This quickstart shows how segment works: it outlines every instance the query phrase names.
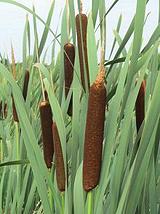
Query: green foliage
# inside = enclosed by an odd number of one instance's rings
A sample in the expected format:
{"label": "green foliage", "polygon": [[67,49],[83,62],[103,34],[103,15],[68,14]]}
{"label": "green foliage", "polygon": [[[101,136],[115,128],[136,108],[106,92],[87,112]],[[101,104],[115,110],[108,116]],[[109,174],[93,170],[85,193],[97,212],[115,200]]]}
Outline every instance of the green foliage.
{"label": "green foliage", "polygon": [[[159,94],[160,82],[160,55],[159,51],[160,43],[160,26],[159,21],[147,44],[142,48],[142,44],[146,5],[149,1],[143,0],[137,0],[137,7],[136,12],[123,38],[120,34],[122,22],[122,16],[119,17],[114,35],[115,36],[108,59],[105,60],[106,76],[107,103],[104,136],[102,164],[99,185],[89,193],[84,192],[82,183],[83,175],[83,150],[88,99],[88,94],[83,92],[81,84],[78,51],[76,41],[75,14],[75,2],[70,0],[65,5],[61,22],[59,26],[60,36],[52,30],[51,22],[54,16],[54,0],[51,4],[46,21],[42,20],[36,12],[34,7],[30,9],[18,2],[10,0],[0,0],[0,4],[4,3],[16,6],[24,10],[33,17],[34,35],[34,50],[31,50],[31,25],[27,15],[23,37],[23,53],[22,62],[16,64],[17,82],[12,75],[11,62],[1,56],[0,63],[0,101],[2,101],[2,108],[0,114],[0,213],[22,213],[69,214],[73,213],[80,214],[118,214],[149,213],[153,214],[160,213],[160,148],[159,144],[160,134],[160,98]],[[65,192],[60,193],[57,187],[55,171],[55,161],[53,157],[53,166],[51,170],[47,169],[43,160],[41,130],[39,115],[39,104],[43,97],[42,91],[45,87],[47,92],[53,115],[53,120],[56,122],[61,142],[66,175],[68,175]],[[106,24],[105,20],[111,10],[118,4],[118,0],[114,1],[107,11],[104,0],[98,1],[92,0],[92,7],[88,18],[87,43],[90,80],[93,84],[98,72],[98,58],[101,47],[105,48],[105,53],[109,51],[105,43],[106,33]],[[65,97],[64,76],[64,52],[63,47],[66,42],[72,42],[76,48],[73,82],[66,99]],[[143,79],[146,79],[145,110],[145,119],[137,134],[136,128],[135,111],[135,103]],[[45,46],[50,32],[53,37],[52,50],[52,60],[50,64],[45,63]],[[30,70],[30,76],[27,98],[25,102],[22,95],[22,87],[26,68]],[[11,93],[13,95],[20,123],[13,122]],[[44,28],[41,39],[39,38],[37,20],[44,24]],[[71,98],[73,102],[73,115],[69,118],[67,111]],[[59,47],[58,54],[54,52],[56,43]],[[7,115],[5,115],[5,103],[7,107]],[[135,150],[137,142],[141,145]],[[126,48],[126,44],[130,44],[130,48]],[[97,31],[101,38],[97,38]],[[80,6],[80,0],[76,4]]]}

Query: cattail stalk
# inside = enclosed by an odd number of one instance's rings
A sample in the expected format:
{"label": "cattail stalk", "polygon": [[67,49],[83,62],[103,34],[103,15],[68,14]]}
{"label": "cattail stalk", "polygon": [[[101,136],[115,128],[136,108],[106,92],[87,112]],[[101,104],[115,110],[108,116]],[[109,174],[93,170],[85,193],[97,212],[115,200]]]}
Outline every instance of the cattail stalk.
{"label": "cattail stalk", "polygon": [[57,183],[59,191],[63,192],[64,190],[65,192],[65,171],[63,155],[62,150],[60,139],[57,127],[55,121],[52,126],[53,138],[54,143],[55,159],[56,175]]}
{"label": "cattail stalk", "polygon": [[[69,43],[67,43],[66,45],[65,43],[64,49],[65,53],[64,51],[64,67],[65,83],[65,96],[67,97],[71,85],[73,80],[73,73],[75,57],[75,48],[73,44]],[[71,99],[68,110],[68,113],[71,117],[72,113],[72,97]]]}
{"label": "cattail stalk", "polygon": [[84,90],[86,91],[86,86],[87,86],[89,90],[90,85],[89,74],[88,60],[87,49],[87,28],[88,20],[86,15],[81,13],[79,14],[77,14],[76,17],[76,22],[77,38],[78,46],[79,58],[80,68],[81,82]]}
{"label": "cattail stalk", "polygon": [[138,95],[136,102],[136,120],[137,132],[138,132],[144,119],[145,115],[145,91],[146,85],[145,80],[144,80],[141,85]]}
{"label": "cattail stalk", "polygon": [[104,83],[104,78],[105,72],[103,67],[101,67],[100,71],[95,81],[90,88],[89,95],[88,108],[87,115],[86,128],[85,135],[84,150],[83,171],[83,184],[84,190],[88,192],[89,191],[96,187],[99,181],[101,166],[102,151],[103,141],[104,123],[105,119],[106,97],[106,91]]}
{"label": "cattail stalk", "polygon": [[50,105],[48,101],[42,101],[40,104],[39,108],[40,110],[40,116],[42,132],[43,148],[44,158],[47,168],[49,168],[49,170],[52,166],[52,164],[54,149],[53,145],[52,128],[52,113]]}

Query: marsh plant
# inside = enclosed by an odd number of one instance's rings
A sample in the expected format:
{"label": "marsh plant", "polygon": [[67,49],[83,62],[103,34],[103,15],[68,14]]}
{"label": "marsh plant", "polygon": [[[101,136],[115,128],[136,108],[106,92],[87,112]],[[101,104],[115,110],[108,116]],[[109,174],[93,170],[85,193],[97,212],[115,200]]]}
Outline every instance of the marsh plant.
{"label": "marsh plant", "polygon": [[[103,0],[92,0],[92,7],[87,14],[83,11],[83,2],[71,0],[64,2],[64,8],[57,30],[52,28],[52,21],[56,9],[54,0],[52,1],[45,21],[37,14],[35,7],[29,8],[18,2],[11,0],[0,0],[0,4],[7,4],[11,7],[15,6],[27,13],[24,30],[22,47],[23,51],[21,62],[17,62],[14,49],[14,44],[11,45],[11,60],[1,56],[0,63],[0,213],[16,213],[73,214],[156,214],[160,213],[160,148],[159,144],[160,134],[160,57],[159,53],[160,37],[160,18],[153,33],[146,43],[143,43],[144,29],[148,16],[146,9],[149,0],[138,0],[135,14],[123,37],[120,33],[123,13],[119,18],[115,27],[113,43],[110,51],[108,47],[107,32],[106,20],[120,0],[114,0],[110,6]],[[42,36],[38,32],[38,21],[44,25]],[[49,50],[46,46],[49,36],[53,37]],[[51,57],[50,63],[46,59],[48,53]]]}

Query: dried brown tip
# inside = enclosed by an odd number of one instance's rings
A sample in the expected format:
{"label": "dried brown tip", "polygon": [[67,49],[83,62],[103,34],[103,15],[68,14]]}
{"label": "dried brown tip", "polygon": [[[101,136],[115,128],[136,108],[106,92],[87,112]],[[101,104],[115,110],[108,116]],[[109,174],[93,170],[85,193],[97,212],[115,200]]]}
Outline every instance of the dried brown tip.
{"label": "dried brown tip", "polygon": [[136,103],[136,120],[137,132],[138,132],[144,119],[145,115],[145,93],[146,83],[144,79],[143,81],[140,88],[137,98]]}
{"label": "dried brown tip", "polygon": [[[65,50],[64,57],[64,67],[65,83],[65,96],[67,97],[69,91],[73,80],[74,60],[75,62],[75,48],[73,44],[69,43],[67,43],[66,45],[65,43],[64,50]],[[68,113],[71,117],[72,115],[72,97],[69,104]]]}
{"label": "dried brown tip", "polygon": [[28,70],[26,70],[25,75],[23,89],[23,95],[25,101],[26,99],[28,90],[28,86],[29,80],[30,75]]}
{"label": "dried brown tip", "polygon": [[99,181],[101,167],[102,149],[103,143],[104,123],[105,119],[106,97],[106,89],[104,83],[104,70],[103,70],[101,71],[100,71],[95,81],[90,88],[89,95],[88,107],[87,116],[86,126],[85,137],[84,150],[83,171],[83,184],[84,190],[88,192],[97,186]]}
{"label": "dried brown tip", "polygon": [[55,159],[56,175],[57,183],[59,191],[63,192],[64,190],[65,192],[65,173],[64,162],[62,150],[61,144],[58,131],[55,121],[52,126],[53,138],[54,143]]}
{"label": "dried brown tip", "polygon": [[52,113],[50,105],[48,101],[42,101],[39,106],[40,112],[40,118],[41,122],[42,134],[43,148],[44,158],[47,168],[51,168],[52,167],[52,163],[54,150],[53,144],[52,129]]}
{"label": "dried brown tip", "polygon": [[49,100],[47,91],[45,89],[44,92],[45,100],[49,101],[47,100]]}
{"label": "dried brown tip", "polygon": [[[85,77],[87,78],[86,83],[87,81],[88,88],[88,90],[90,86],[89,73],[88,61],[87,50],[87,28],[88,20],[86,15],[81,13],[76,16],[76,20],[77,38],[78,46],[79,56],[80,70],[81,78],[81,82],[84,89],[86,91]],[[83,56],[84,53],[84,58]],[[85,74],[86,71],[86,76]]]}
{"label": "dried brown tip", "polygon": [[13,119],[15,122],[19,122],[19,120],[16,108],[13,95],[11,95],[12,99],[12,107]]}
{"label": "dried brown tip", "polygon": [[6,102],[4,105],[4,109],[3,114],[4,114],[4,118],[7,118],[8,111],[8,107]]}

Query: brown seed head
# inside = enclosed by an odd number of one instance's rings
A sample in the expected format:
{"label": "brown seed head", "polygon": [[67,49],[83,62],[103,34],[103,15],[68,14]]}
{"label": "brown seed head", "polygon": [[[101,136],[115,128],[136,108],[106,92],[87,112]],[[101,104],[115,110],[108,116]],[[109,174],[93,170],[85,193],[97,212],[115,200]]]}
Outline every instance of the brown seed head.
{"label": "brown seed head", "polygon": [[136,121],[137,131],[139,130],[144,119],[145,115],[145,92],[146,84],[145,80],[144,80],[141,85],[138,95],[136,102]]}
{"label": "brown seed head", "polygon": [[57,183],[59,191],[63,192],[64,190],[65,192],[65,173],[64,162],[62,150],[61,144],[58,131],[55,121],[52,126],[53,138],[54,143],[55,159],[56,175]]}
{"label": "brown seed head", "polygon": [[13,95],[11,95],[12,99],[12,107],[13,119],[15,122],[19,122],[19,120],[16,108]]}
{"label": "brown seed head", "polygon": [[[65,96],[67,97],[69,91],[73,80],[73,73],[75,57],[75,48],[73,44],[69,43],[67,43],[66,45],[65,43],[64,50],[65,50],[64,57],[64,67],[65,83]],[[68,113],[71,117],[72,115],[72,97],[69,104]]]}
{"label": "brown seed head", "polygon": [[104,126],[105,117],[106,97],[106,89],[104,85],[104,70],[102,70],[98,75],[95,81],[91,87],[90,86],[89,97],[86,126],[85,137],[84,150],[83,171],[83,186],[85,191],[89,191],[96,187],[99,181],[101,166],[102,150]]}
{"label": "brown seed head", "polygon": [[77,39],[78,44],[79,58],[80,67],[81,81],[82,85],[84,89],[85,90],[86,90],[85,77],[87,78],[86,80],[89,90],[90,85],[89,74],[88,60],[87,49],[87,28],[88,20],[86,15],[81,13],[76,16],[76,21]]}
{"label": "brown seed head", "polygon": [[30,75],[28,70],[26,70],[24,81],[23,90],[23,94],[24,100],[26,100],[28,88],[29,79]]}
{"label": "brown seed head", "polygon": [[40,110],[40,116],[42,132],[43,148],[44,158],[47,168],[51,168],[52,167],[52,163],[54,150],[53,144],[52,129],[52,113],[50,105],[48,101],[42,101],[40,104],[39,108]]}

